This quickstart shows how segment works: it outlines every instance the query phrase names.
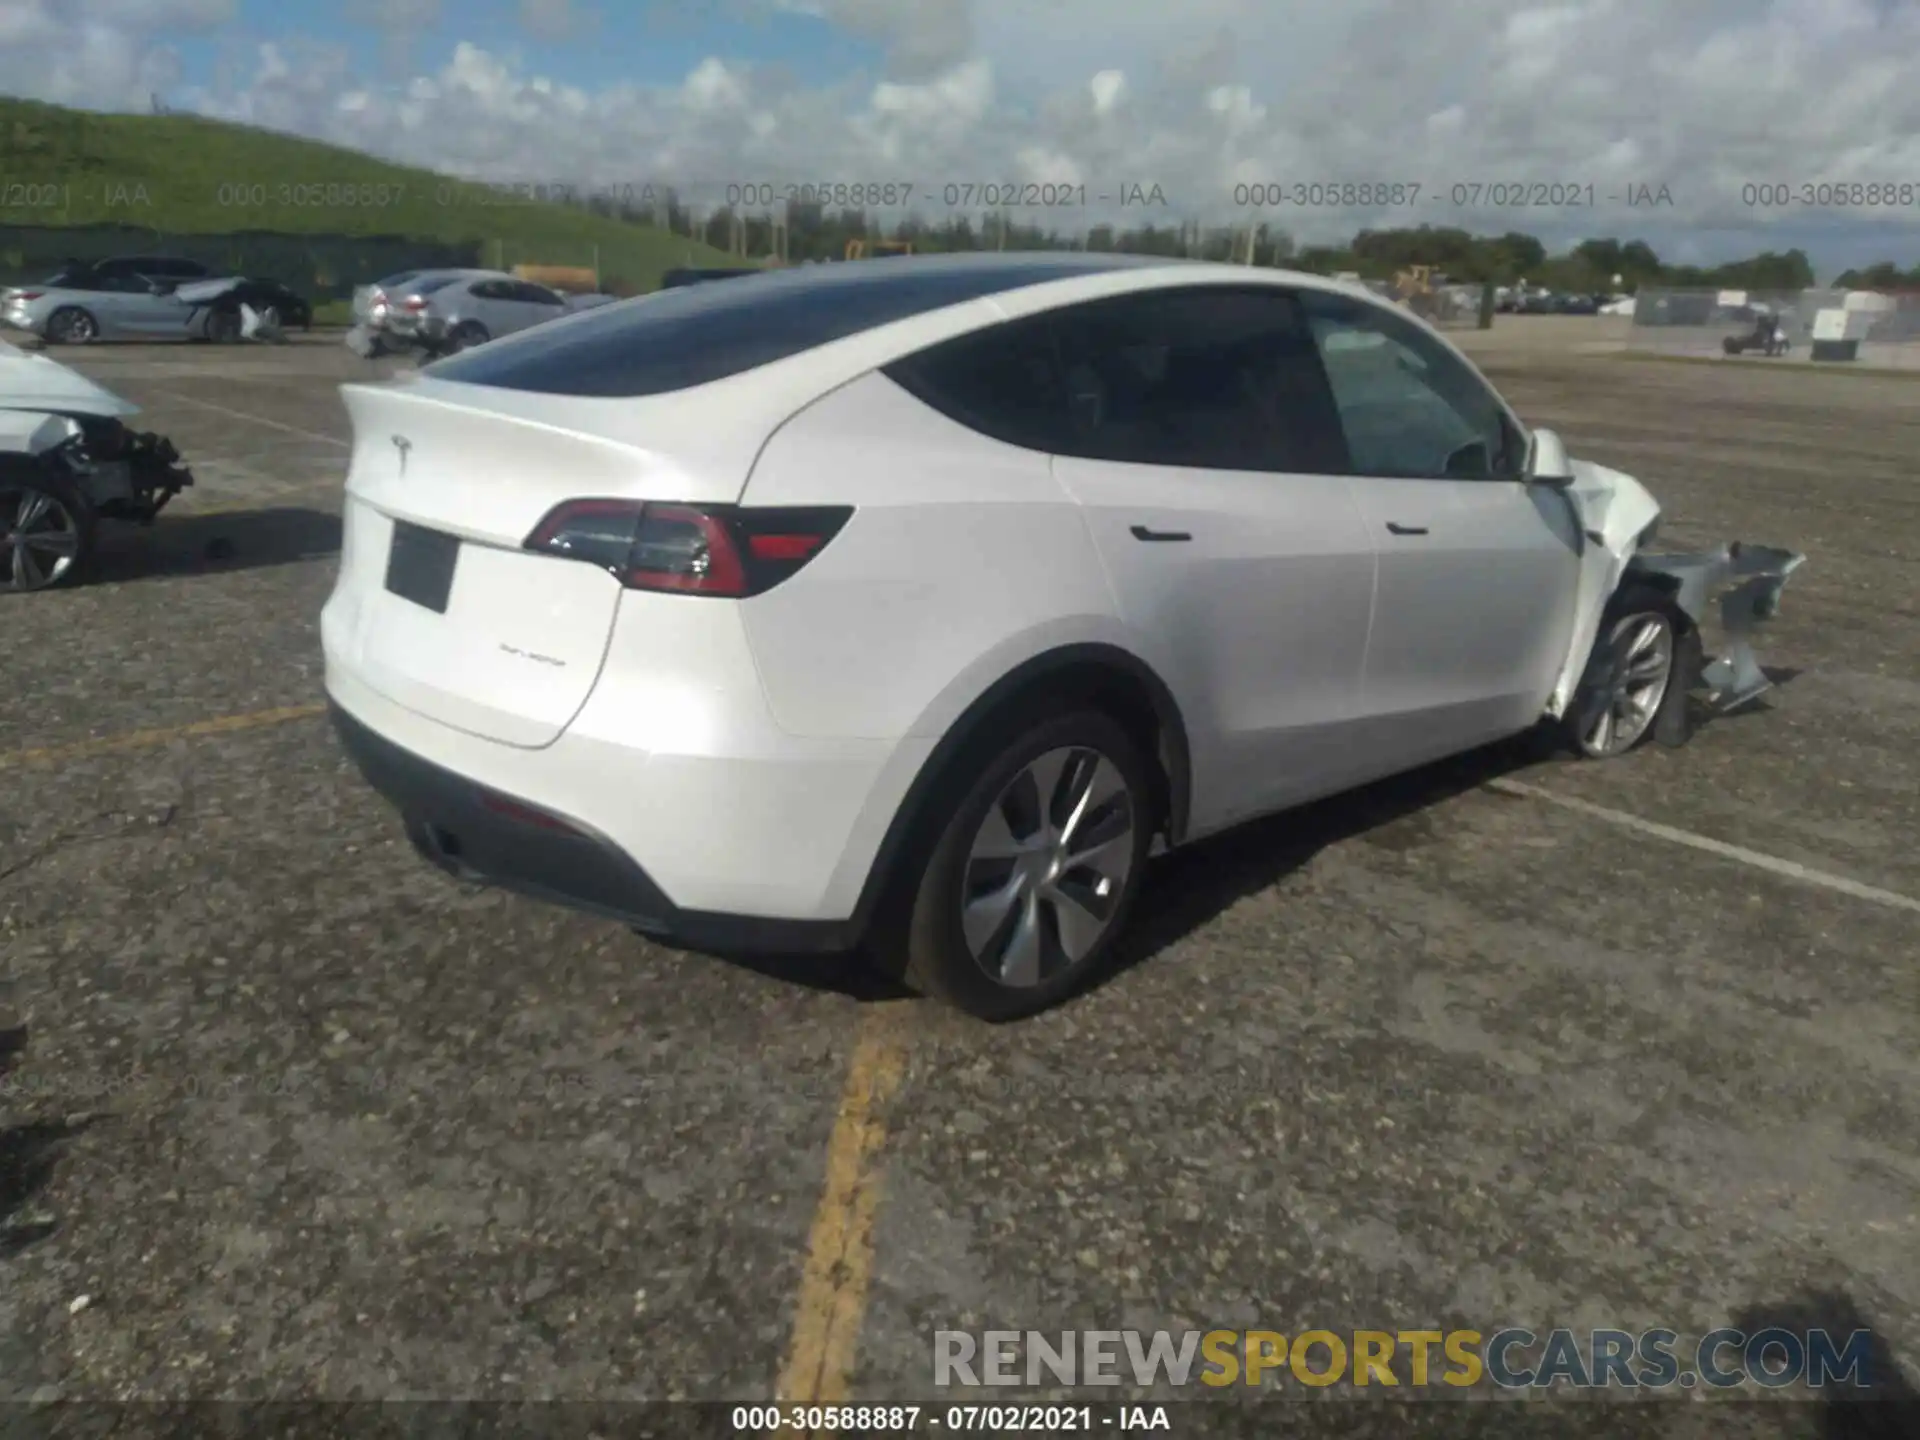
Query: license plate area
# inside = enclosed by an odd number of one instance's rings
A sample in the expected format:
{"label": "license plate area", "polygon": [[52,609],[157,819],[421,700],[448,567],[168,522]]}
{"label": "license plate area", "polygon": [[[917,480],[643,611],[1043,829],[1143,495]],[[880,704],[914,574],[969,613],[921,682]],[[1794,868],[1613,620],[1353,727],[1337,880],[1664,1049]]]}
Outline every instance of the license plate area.
{"label": "license plate area", "polygon": [[395,521],[385,580],[386,590],[435,613],[446,613],[460,546],[457,537],[405,522]]}

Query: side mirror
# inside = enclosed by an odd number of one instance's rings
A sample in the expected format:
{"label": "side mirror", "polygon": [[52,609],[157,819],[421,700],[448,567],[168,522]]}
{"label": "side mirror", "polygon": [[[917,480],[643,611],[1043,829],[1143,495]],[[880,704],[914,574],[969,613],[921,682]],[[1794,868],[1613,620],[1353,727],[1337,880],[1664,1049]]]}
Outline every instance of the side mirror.
{"label": "side mirror", "polygon": [[1564,488],[1572,484],[1574,477],[1564,443],[1555,431],[1537,428],[1532,433],[1525,474],[1528,483]]}

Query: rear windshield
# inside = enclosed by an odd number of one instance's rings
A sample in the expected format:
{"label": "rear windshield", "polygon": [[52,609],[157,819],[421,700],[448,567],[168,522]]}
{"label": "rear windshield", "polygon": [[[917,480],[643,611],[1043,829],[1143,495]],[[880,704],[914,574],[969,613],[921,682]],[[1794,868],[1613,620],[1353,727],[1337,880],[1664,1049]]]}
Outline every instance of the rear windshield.
{"label": "rear windshield", "polygon": [[409,271],[393,275],[376,282],[375,288],[386,289],[398,287],[423,272]]}
{"label": "rear windshield", "polygon": [[462,279],[460,275],[448,275],[428,278],[408,286],[409,293],[420,295],[432,294]]}
{"label": "rear windshield", "polygon": [[634,397],[666,393],[726,378],[914,315],[1046,281],[1117,267],[1120,256],[1065,252],[1059,255],[989,261],[982,258],[875,266],[854,262],[752,274],[725,284],[691,284],[580,313],[550,327],[540,327],[434,364],[430,373],[449,381],[542,393],[592,397]]}

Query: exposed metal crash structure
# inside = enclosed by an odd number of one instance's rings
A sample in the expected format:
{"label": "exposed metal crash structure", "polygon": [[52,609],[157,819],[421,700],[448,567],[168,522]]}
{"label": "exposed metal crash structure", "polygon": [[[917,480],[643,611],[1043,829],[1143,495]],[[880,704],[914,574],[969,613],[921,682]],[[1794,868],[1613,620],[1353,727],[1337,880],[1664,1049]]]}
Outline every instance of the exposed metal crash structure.
{"label": "exposed metal crash structure", "polygon": [[[1626,576],[1668,589],[1674,602],[1693,623],[1695,642],[1691,674],[1682,673],[1689,689],[1706,691],[1708,704],[1720,713],[1746,705],[1773,687],[1754,651],[1752,637],[1758,627],[1777,613],[1787,579],[1805,562],[1806,555],[1786,549],[1734,542],[1705,552],[1636,554],[1628,563]],[[1706,660],[1698,638],[1704,626],[1717,619],[1721,640],[1720,653]]]}
{"label": "exposed metal crash structure", "polygon": [[135,430],[125,422],[140,408],[44,355],[30,355],[0,341],[0,591],[33,591],[70,583],[83,575],[91,558],[96,527],[102,519],[150,525],[169,501],[194,481],[173,443],[158,434]]}

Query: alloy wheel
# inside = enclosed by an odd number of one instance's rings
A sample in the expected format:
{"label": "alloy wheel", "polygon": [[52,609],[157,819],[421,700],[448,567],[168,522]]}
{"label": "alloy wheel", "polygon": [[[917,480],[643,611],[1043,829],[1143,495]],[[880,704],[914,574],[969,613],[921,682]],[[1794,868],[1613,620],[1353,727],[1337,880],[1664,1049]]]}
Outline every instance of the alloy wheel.
{"label": "alloy wheel", "polygon": [[1663,614],[1644,612],[1621,618],[1609,634],[1603,651],[1605,670],[1595,680],[1583,706],[1578,736],[1581,751],[1593,758],[1612,758],[1632,748],[1649,732],[1666,697],[1671,680],[1675,648],[1672,622]]}
{"label": "alloy wheel", "polygon": [[96,337],[97,327],[91,316],[84,311],[78,310],[61,311],[55,318],[56,323],[51,327],[54,332],[53,337],[57,343],[70,344],[88,344]]}
{"label": "alloy wheel", "polygon": [[1026,765],[999,793],[980,824],[968,852],[961,896],[961,931],[975,962],[999,985],[1023,990],[1038,985],[1085,960],[1107,933],[1124,897],[1135,854],[1136,805],[1124,776],[1111,759],[1089,747],[1067,747],[1048,751]]}
{"label": "alloy wheel", "polygon": [[19,592],[45,589],[59,582],[71,569],[80,551],[81,533],[78,518],[57,498],[33,487],[0,488],[0,580],[8,590]]}

